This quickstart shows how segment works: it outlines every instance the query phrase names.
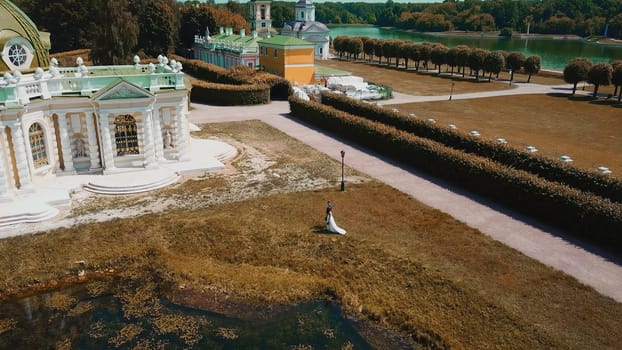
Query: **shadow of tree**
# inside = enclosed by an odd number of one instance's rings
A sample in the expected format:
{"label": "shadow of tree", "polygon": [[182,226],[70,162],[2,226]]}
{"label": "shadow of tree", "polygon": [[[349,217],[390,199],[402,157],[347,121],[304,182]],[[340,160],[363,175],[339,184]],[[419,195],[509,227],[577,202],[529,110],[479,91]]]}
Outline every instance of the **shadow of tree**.
{"label": "shadow of tree", "polygon": [[610,100],[594,99],[596,100],[592,100],[588,103],[592,104],[599,105],[613,106],[619,103],[615,100],[611,99]]}

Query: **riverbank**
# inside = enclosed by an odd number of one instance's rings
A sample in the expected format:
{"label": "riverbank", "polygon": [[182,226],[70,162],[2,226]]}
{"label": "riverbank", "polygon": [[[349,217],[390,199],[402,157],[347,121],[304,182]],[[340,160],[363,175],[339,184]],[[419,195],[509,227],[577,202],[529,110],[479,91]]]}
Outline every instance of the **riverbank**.
{"label": "riverbank", "polygon": [[474,48],[480,48],[492,51],[501,50],[509,52],[514,51],[520,51],[526,56],[537,55],[541,57],[542,67],[547,69],[562,70],[573,59],[577,57],[586,57],[595,63],[600,62],[609,62],[614,59],[622,57],[622,46],[614,44],[602,44],[584,39],[574,35],[557,35],[535,34],[516,33],[513,37],[508,38],[498,36],[496,32],[483,33],[479,32],[428,32],[424,33],[411,30],[403,30],[396,28],[384,28],[372,26],[331,26],[331,37],[342,35],[354,37],[359,36],[380,39],[413,41],[417,43],[428,42],[434,42],[450,47],[464,45]]}

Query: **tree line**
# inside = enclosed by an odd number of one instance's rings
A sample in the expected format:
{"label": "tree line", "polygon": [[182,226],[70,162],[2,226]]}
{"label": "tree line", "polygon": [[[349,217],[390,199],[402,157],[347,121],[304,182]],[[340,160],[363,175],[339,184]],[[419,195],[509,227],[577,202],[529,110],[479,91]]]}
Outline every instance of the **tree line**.
{"label": "tree line", "polygon": [[144,57],[155,57],[161,54],[177,53],[186,56],[194,41],[194,35],[204,34],[207,27],[212,34],[220,27],[233,27],[236,33],[243,28],[249,31],[249,27],[245,17],[235,11],[242,12],[242,5],[235,3],[220,5],[192,2],[182,3],[172,0],[60,0],[53,1],[34,0],[14,0],[12,1],[30,17],[40,30],[50,32],[52,45],[51,52],[62,52],[89,47],[91,58],[95,64],[129,64],[134,54]]}
{"label": "tree line", "polygon": [[[429,63],[433,64],[435,69],[440,75],[442,66],[446,65],[446,71],[452,75],[458,73],[465,77],[466,67],[470,70],[469,75],[479,80],[481,71],[483,77],[487,73],[490,82],[493,74],[497,76],[504,69],[510,73],[511,82],[515,72],[522,70],[527,74],[529,83],[532,75],[538,73],[541,68],[541,58],[536,55],[527,57],[521,52],[493,51],[461,45],[450,48],[438,43],[425,43],[417,44],[411,41],[380,39],[365,37],[338,36],[332,40],[333,49],[340,58],[359,60],[361,58],[369,62],[376,59],[378,64],[395,65],[396,68],[402,66],[406,69],[412,68],[416,71],[422,69],[429,70]],[[622,60],[617,60],[610,63],[600,63],[594,64],[586,58],[579,57],[570,61],[566,66],[563,72],[564,81],[573,85],[573,96],[577,86],[582,80],[594,86],[592,98],[596,98],[600,86],[614,85],[613,96],[617,95],[618,102],[622,101]]]}
{"label": "tree line", "polygon": [[473,48],[463,45],[450,48],[438,43],[427,43],[417,44],[411,41],[378,39],[366,37],[357,37],[339,36],[333,39],[333,48],[340,58],[353,59],[358,60],[360,56],[369,62],[376,59],[380,65],[384,60],[387,65],[394,64],[397,68],[403,63],[404,69],[409,69],[409,62],[416,72],[421,69],[429,70],[429,63],[433,64],[440,75],[442,66],[446,65],[446,71],[453,75],[456,72],[465,76],[466,68],[470,70],[469,75],[474,76],[477,80],[488,72],[488,81],[492,79],[493,74],[497,76],[504,68],[510,72],[510,80],[512,80],[515,72],[523,69],[528,76],[528,82],[530,82],[531,76],[538,73],[541,67],[541,60],[539,56],[535,55],[527,57],[521,52],[491,51],[479,48]]}
{"label": "tree line", "polygon": [[622,60],[617,60],[610,63],[598,63],[594,64],[586,58],[579,57],[570,61],[565,67],[563,72],[564,80],[568,83],[573,84],[573,89],[572,94],[575,94],[578,83],[584,81],[595,86],[594,87],[592,98],[596,98],[600,86],[614,85],[614,89],[613,96],[617,95],[617,100],[619,103],[622,99]]}
{"label": "tree line", "polygon": [[514,31],[526,32],[529,26],[530,33],[549,34],[575,34],[581,36],[604,35],[606,29],[608,37],[622,38],[622,2],[617,0],[584,0],[580,1],[568,0],[467,0],[461,1],[447,0],[442,3],[427,4],[411,3],[397,3],[389,0],[385,3],[337,3],[325,2],[316,4],[316,17],[318,21],[335,24],[371,24],[381,26],[389,26],[418,31],[445,31],[452,30],[475,31],[489,31],[504,30],[505,34]]}

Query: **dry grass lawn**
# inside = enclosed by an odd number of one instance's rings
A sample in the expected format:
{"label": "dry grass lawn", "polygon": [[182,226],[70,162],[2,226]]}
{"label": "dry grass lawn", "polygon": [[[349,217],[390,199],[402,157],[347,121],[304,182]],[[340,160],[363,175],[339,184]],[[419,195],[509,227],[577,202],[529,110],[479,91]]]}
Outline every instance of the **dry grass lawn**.
{"label": "dry grass lawn", "polygon": [[495,97],[478,99],[394,105],[406,113],[414,113],[421,118],[434,118],[439,125],[455,124],[461,130],[478,130],[482,136],[493,140],[500,137],[507,139],[510,144],[523,148],[529,145],[535,145],[541,154],[556,159],[565,154],[573,157],[575,166],[595,171],[598,166],[607,166],[612,170],[614,176],[622,176],[622,109],[606,104],[590,102],[584,98],[570,98],[566,95],[523,95],[519,96]]}
{"label": "dry grass lawn", "polygon": [[[300,191],[239,197],[239,186],[218,186],[218,194],[227,200],[194,210],[179,210],[60,229],[47,233],[0,240],[0,293],[7,295],[19,288],[77,273],[76,260],[85,260],[89,272],[111,268],[117,271],[135,268],[158,272],[165,281],[208,295],[223,295],[229,299],[261,304],[288,303],[314,298],[335,298],[352,315],[432,343],[449,345],[454,349],[617,349],[622,335],[622,305],[580,284],[576,280],[537,262],[390,187],[376,182],[366,181],[348,186],[347,192],[339,192],[336,186]],[[268,158],[287,155],[287,148],[306,153],[308,159],[324,158],[315,151],[284,136],[265,140],[269,147],[260,147],[258,138],[247,133],[250,142]],[[349,232],[344,237],[323,232],[324,207],[327,199],[334,201],[336,221]],[[178,189],[188,201],[194,201],[216,184],[206,179],[178,185]],[[236,126],[247,131],[245,123],[227,123],[226,133],[235,134]],[[295,169],[298,160],[291,158],[287,164]],[[326,163],[338,168],[338,162],[326,159]],[[254,182],[268,181],[252,177]],[[265,189],[275,188],[271,182]]]}
{"label": "dry grass lawn", "polygon": [[[451,78],[447,73],[444,65],[441,70],[442,74],[438,75],[431,64],[429,71],[416,72],[413,65],[407,72],[402,65],[396,69],[394,65],[388,66],[383,61],[382,65],[377,64],[377,59],[371,63],[364,61],[349,61],[336,59],[317,61],[317,64],[350,72],[354,75],[364,77],[365,80],[392,87],[396,91],[408,94],[425,96],[446,95],[450,94],[451,82],[455,83],[454,94],[511,89],[515,87],[508,84],[510,75],[507,71],[500,72],[498,82],[490,82],[480,77],[480,82],[468,76],[468,69],[465,78],[455,73]],[[560,85],[565,84],[562,73],[543,71],[538,74],[532,76],[530,82],[545,85]],[[524,83],[528,82],[528,75],[518,71],[514,76],[513,82]],[[603,86],[599,88],[599,93],[604,94],[614,93],[614,86]],[[577,90],[593,91],[593,87],[588,84],[580,83]]]}
{"label": "dry grass lawn", "polygon": [[413,70],[406,71],[402,68],[396,68],[393,66],[380,65],[359,61],[360,62],[342,61],[334,59],[318,62],[319,65],[335,68],[350,72],[354,75],[362,77],[367,81],[373,82],[377,84],[389,86],[395,91],[413,95],[431,96],[438,95],[449,95],[453,84],[455,83],[453,93],[457,94],[484,91],[500,90],[511,89],[515,87],[500,83],[489,82],[485,80],[476,81],[467,77],[464,79],[457,75],[452,78],[447,75],[436,76],[432,70],[428,72],[417,72]]}

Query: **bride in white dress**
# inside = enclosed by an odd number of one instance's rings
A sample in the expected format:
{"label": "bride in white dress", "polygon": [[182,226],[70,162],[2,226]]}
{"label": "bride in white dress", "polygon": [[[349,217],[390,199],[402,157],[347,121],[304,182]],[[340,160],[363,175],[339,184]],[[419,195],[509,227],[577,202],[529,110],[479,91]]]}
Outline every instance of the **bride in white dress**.
{"label": "bride in white dress", "polygon": [[333,216],[332,211],[330,211],[327,216],[326,218],[327,224],[327,231],[337,233],[342,235],[346,234],[346,230],[342,228],[339,227],[336,223]]}

